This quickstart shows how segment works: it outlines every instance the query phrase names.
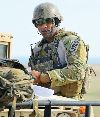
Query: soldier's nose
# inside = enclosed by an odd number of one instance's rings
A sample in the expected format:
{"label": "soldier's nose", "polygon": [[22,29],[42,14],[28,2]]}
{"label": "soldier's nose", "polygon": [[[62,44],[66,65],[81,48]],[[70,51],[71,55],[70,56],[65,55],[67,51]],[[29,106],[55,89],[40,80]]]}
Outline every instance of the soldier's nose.
{"label": "soldier's nose", "polygon": [[44,22],[44,24],[41,24],[41,28],[47,28],[47,26]]}

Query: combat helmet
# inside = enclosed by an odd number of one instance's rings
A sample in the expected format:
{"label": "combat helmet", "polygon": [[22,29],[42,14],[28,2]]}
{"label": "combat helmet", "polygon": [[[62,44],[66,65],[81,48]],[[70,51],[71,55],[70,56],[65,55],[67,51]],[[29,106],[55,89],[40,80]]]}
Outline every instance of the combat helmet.
{"label": "combat helmet", "polygon": [[60,14],[58,9],[54,4],[46,2],[47,3],[42,3],[35,8],[33,14],[32,23],[35,24],[35,21],[39,19],[43,19],[52,18],[55,20],[56,25],[57,25],[62,21],[62,17],[61,14]]}

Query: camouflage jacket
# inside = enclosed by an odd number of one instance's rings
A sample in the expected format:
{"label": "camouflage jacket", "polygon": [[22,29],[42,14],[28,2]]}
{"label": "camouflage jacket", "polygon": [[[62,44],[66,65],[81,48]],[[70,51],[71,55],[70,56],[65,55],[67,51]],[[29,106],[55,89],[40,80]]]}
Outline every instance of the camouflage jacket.
{"label": "camouflage jacket", "polygon": [[[84,80],[86,76],[86,74],[88,67],[87,63],[88,51],[87,44],[86,46],[84,42],[76,33],[72,32],[67,32],[62,29],[60,29],[58,33],[54,38],[54,39],[51,43],[47,43],[45,39],[44,39],[36,44],[36,45],[33,49],[34,56],[33,59],[33,69],[37,70],[41,72],[48,73],[51,80],[51,88],[67,85],[67,84],[72,83],[78,81]],[[88,73],[88,77],[90,75],[89,71]]]}
{"label": "camouflage jacket", "polygon": [[31,88],[31,82],[30,77],[27,73],[26,75],[25,72],[23,70],[14,68],[6,67],[1,67],[0,65],[0,104],[1,102],[4,103],[11,102],[13,99],[15,95],[17,99],[17,101],[23,101],[27,100],[32,99],[32,95],[33,91]]}

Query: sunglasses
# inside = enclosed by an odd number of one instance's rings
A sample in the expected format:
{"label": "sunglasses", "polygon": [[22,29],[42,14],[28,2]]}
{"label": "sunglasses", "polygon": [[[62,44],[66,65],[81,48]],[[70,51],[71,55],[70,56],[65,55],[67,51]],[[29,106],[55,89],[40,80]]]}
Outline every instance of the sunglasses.
{"label": "sunglasses", "polygon": [[34,26],[42,25],[43,24],[54,23],[54,19],[50,18],[45,18],[47,19],[41,19],[35,20],[34,24],[36,25]]}

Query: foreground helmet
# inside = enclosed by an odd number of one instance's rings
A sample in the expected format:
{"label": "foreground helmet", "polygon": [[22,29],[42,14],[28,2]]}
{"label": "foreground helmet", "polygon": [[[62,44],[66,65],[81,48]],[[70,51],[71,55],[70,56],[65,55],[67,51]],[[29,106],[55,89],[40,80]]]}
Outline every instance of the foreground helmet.
{"label": "foreground helmet", "polygon": [[43,3],[37,6],[34,11],[33,13],[33,17],[32,21],[34,25],[35,23],[35,21],[39,19],[42,19],[53,18],[57,21],[56,22],[60,23],[62,19],[62,17],[59,12],[58,8],[54,5],[50,3],[46,2],[47,3]]}

